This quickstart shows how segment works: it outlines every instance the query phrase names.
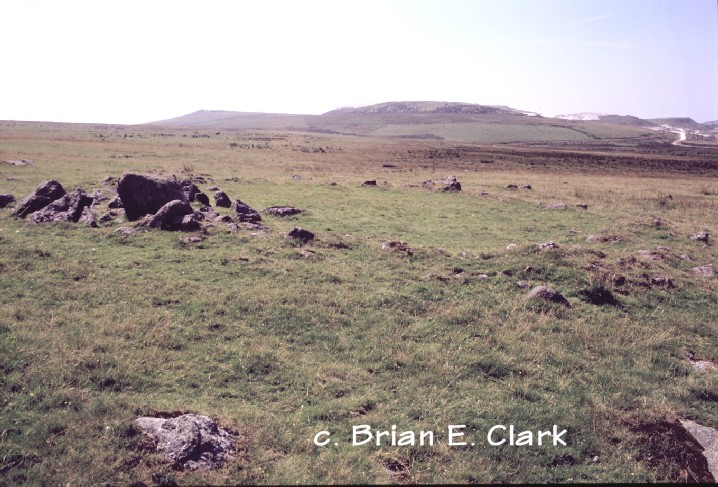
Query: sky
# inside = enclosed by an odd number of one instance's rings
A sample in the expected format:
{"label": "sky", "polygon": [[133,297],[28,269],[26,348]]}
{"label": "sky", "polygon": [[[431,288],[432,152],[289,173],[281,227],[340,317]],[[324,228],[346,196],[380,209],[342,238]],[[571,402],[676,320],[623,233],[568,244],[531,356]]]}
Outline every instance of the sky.
{"label": "sky", "polygon": [[190,1],[138,0],[0,0],[0,119],[134,124],[171,118],[202,109],[254,112],[318,114],[344,106],[361,106],[390,101],[450,101],[507,106],[548,116],[580,112],[595,112],[652,118],[686,116],[701,122],[718,119],[718,13],[716,0],[215,0]]}

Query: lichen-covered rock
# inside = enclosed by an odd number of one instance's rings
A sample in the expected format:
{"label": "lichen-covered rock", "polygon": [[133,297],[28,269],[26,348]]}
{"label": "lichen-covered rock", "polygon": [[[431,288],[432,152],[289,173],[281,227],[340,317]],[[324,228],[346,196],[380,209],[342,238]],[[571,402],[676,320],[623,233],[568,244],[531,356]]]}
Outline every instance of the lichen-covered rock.
{"label": "lichen-covered rock", "polygon": [[128,220],[133,221],[138,219],[145,215],[157,213],[159,209],[175,199],[186,203],[187,199],[179,183],[175,180],[163,179],[153,176],[132,173],[128,173],[120,177],[117,190],[123,204]]}
{"label": "lichen-covered rock", "polygon": [[78,222],[79,223],[86,225],[92,228],[97,228],[98,226],[94,213],[91,211],[89,205],[83,209],[83,210]]}
{"label": "lichen-covered rock", "polygon": [[176,231],[181,229],[184,217],[194,212],[188,202],[177,199],[169,202],[160,208],[148,222],[147,226],[151,228],[157,228],[169,231]]}
{"label": "lichen-covered rock", "polygon": [[154,441],[156,449],[164,454],[168,461],[190,470],[205,470],[221,468],[236,452],[235,445],[235,435],[231,432],[219,427],[217,423],[207,416],[192,414],[185,414],[174,418],[140,417],[135,420],[135,425]]}
{"label": "lichen-covered rock", "polygon": [[287,206],[272,206],[274,207],[269,207],[262,210],[266,214],[275,216],[284,217],[292,216],[297,214],[302,213],[303,210],[295,207]]}
{"label": "lichen-covered rock", "polygon": [[261,221],[261,217],[258,212],[240,200],[238,199],[231,204],[230,208],[235,215],[238,222],[257,222]]}
{"label": "lichen-covered rock", "polygon": [[34,223],[65,222],[78,222],[83,213],[84,209],[92,204],[93,199],[80,188],[71,193],[68,193],[39,210],[30,215],[30,220]]}
{"label": "lichen-covered rock", "polygon": [[67,193],[59,182],[54,180],[48,180],[43,182],[30,194],[18,203],[12,213],[13,216],[23,218],[45,207],[54,201],[62,197]]}

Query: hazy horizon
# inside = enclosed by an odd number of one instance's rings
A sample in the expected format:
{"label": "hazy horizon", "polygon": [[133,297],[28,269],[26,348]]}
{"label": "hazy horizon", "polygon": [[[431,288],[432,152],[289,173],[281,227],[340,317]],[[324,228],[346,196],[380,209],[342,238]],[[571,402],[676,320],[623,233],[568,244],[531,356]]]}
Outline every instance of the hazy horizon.
{"label": "hazy horizon", "polygon": [[630,2],[614,0],[391,1],[335,2],[323,0],[292,2],[278,0],[252,3],[211,0],[201,3],[157,1],[93,2],[85,0],[0,0],[0,15],[6,21],[0,39],[7,49],[0,92],[0,120],[16,120],[132,124],[168,119],[203,110],[298,114],[319,114],[345,106],[357,107],[392,101],[444,101],[507,106],[548,116],[584,112],[630,115],[642,118],[689,117],[700,122],[718,120],[718,14],[715,0],[634,0]]}

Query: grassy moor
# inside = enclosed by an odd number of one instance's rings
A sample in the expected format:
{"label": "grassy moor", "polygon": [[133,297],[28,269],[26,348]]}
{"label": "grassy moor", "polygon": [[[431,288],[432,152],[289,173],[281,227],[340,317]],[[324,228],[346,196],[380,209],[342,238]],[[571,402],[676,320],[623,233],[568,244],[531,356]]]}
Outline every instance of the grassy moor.
{"label": "grassy moor", "polygon": [[[709,139],[673,145],[678,136],[660,125],[550,119],[505,108],[429,103],[384,104],[311,116],[202,112],[154,124],[130,126],[0,121],[0,192],[17,200],[0,211],[0,484],[130,485],[366,483],[665,482],[713,481],[716,472],[686,424],[718,429],[718,250],[718,144]],[[193,231],[163,231],[108,207],[125,172],[191,182],[211,200],[211,210],[188,202],[199,216]],[[146,416],[176,422],[188,413],[210,417],[232,441],[225,458],[212,468],[197,468],[178,457],[172,461],[134,420]],[[46,180],[58,180],[69,194],[77,188],[108,197],[89,207],[98,227],[69,222],[40,223],[10,215],[24,197]],[[258,211],[261,222],[238,219],[239,210],[215,205],[215,190]],[[262,209],[287,205],[303,211],[286,217]],[[287,237],[296,226],[314,233],[314,239]]]}

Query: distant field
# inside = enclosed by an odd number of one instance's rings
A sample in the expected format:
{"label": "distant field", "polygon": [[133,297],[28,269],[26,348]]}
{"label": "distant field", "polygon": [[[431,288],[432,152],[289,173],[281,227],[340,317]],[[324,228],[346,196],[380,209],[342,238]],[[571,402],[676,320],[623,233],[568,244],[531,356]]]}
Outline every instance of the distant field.
{"label": "distant field", "polygon": [[[0,191],[21,198],[45,179],[58,179],[66,189],[113,191],[100,180],[126,171],[205,178],[201,191],[214,185],[259,210],[272,205],[295,205],[307,211],[288,219],[263,215],[268,231],[209,227],[200,242],[182,242],[186,234],[152,230],[125,237],[116,228],[131,225],[121,217],[97,230],[72,224],[33,225],[0,212],[0,484],[157,485],[235,484],[684,482],[708,479],[700,452],[676,430],[675,418],[688,418],[717,429],[718,373],[699,373],[686,358],[687,350],[704,360],[718,362],[718,280],[696,274],[693,267],[718,264],[714,236],[718,230],[718,165],[711,148],[673,147],[629,127],[627,132],[598,124],[575,124],[602,141],[563,125],[509,125],[482,123],[487,139],[480,139],[472,124],[435,125],[457,140],[413,140],[394,136],[423,134],[418,125],[388,125],[370,137],[311,132],[13,123],[0,124],[0,160],[32,159],[33,166],[0,165]],[[131,423],[140,415],[181,411],[208,415],[239,433],[237,456],[217,472],[187,472],[171,467]],[[567,447],[489,446],[485,433],[496,424],[515,424],[517,429],[567,428]],[[352,426],[366,424],[382,430],[435,430],[440,439],[434,446],[350,445]],[[526,301],[526,294],[537,285],[550,285],[567,297],[570,307]],[[449,424],[463,424],[476,446],[448,446],[446,431]],[[317,233],[317,239],[303,246],[284,237],[296,225]],[[454,174],[464,189],[460,192],[440,192],[441,179]],[[381,250],[385,240],[404,240],[414,254]],[[320,431],[329,430],[338,444],[318,448],[312,438]],[[712,234],[707,246],[688,237],[702,229]],[[621,237],[618,242],[587,242],[591,234]],[[493,145],[523,138],[536,144]],[[509,190],[507,184],[531,185],[533,189]],[[537,245],[549,241],[559,247],[540,251]],[[420,186],[425,180],[436,180],[435,191]],[[547,210],[552,203],[565,203],[565,210]],[[367,179],[376,179],[377,187],[360,186]],[[638,139],[608,140],[631,133]]]}

